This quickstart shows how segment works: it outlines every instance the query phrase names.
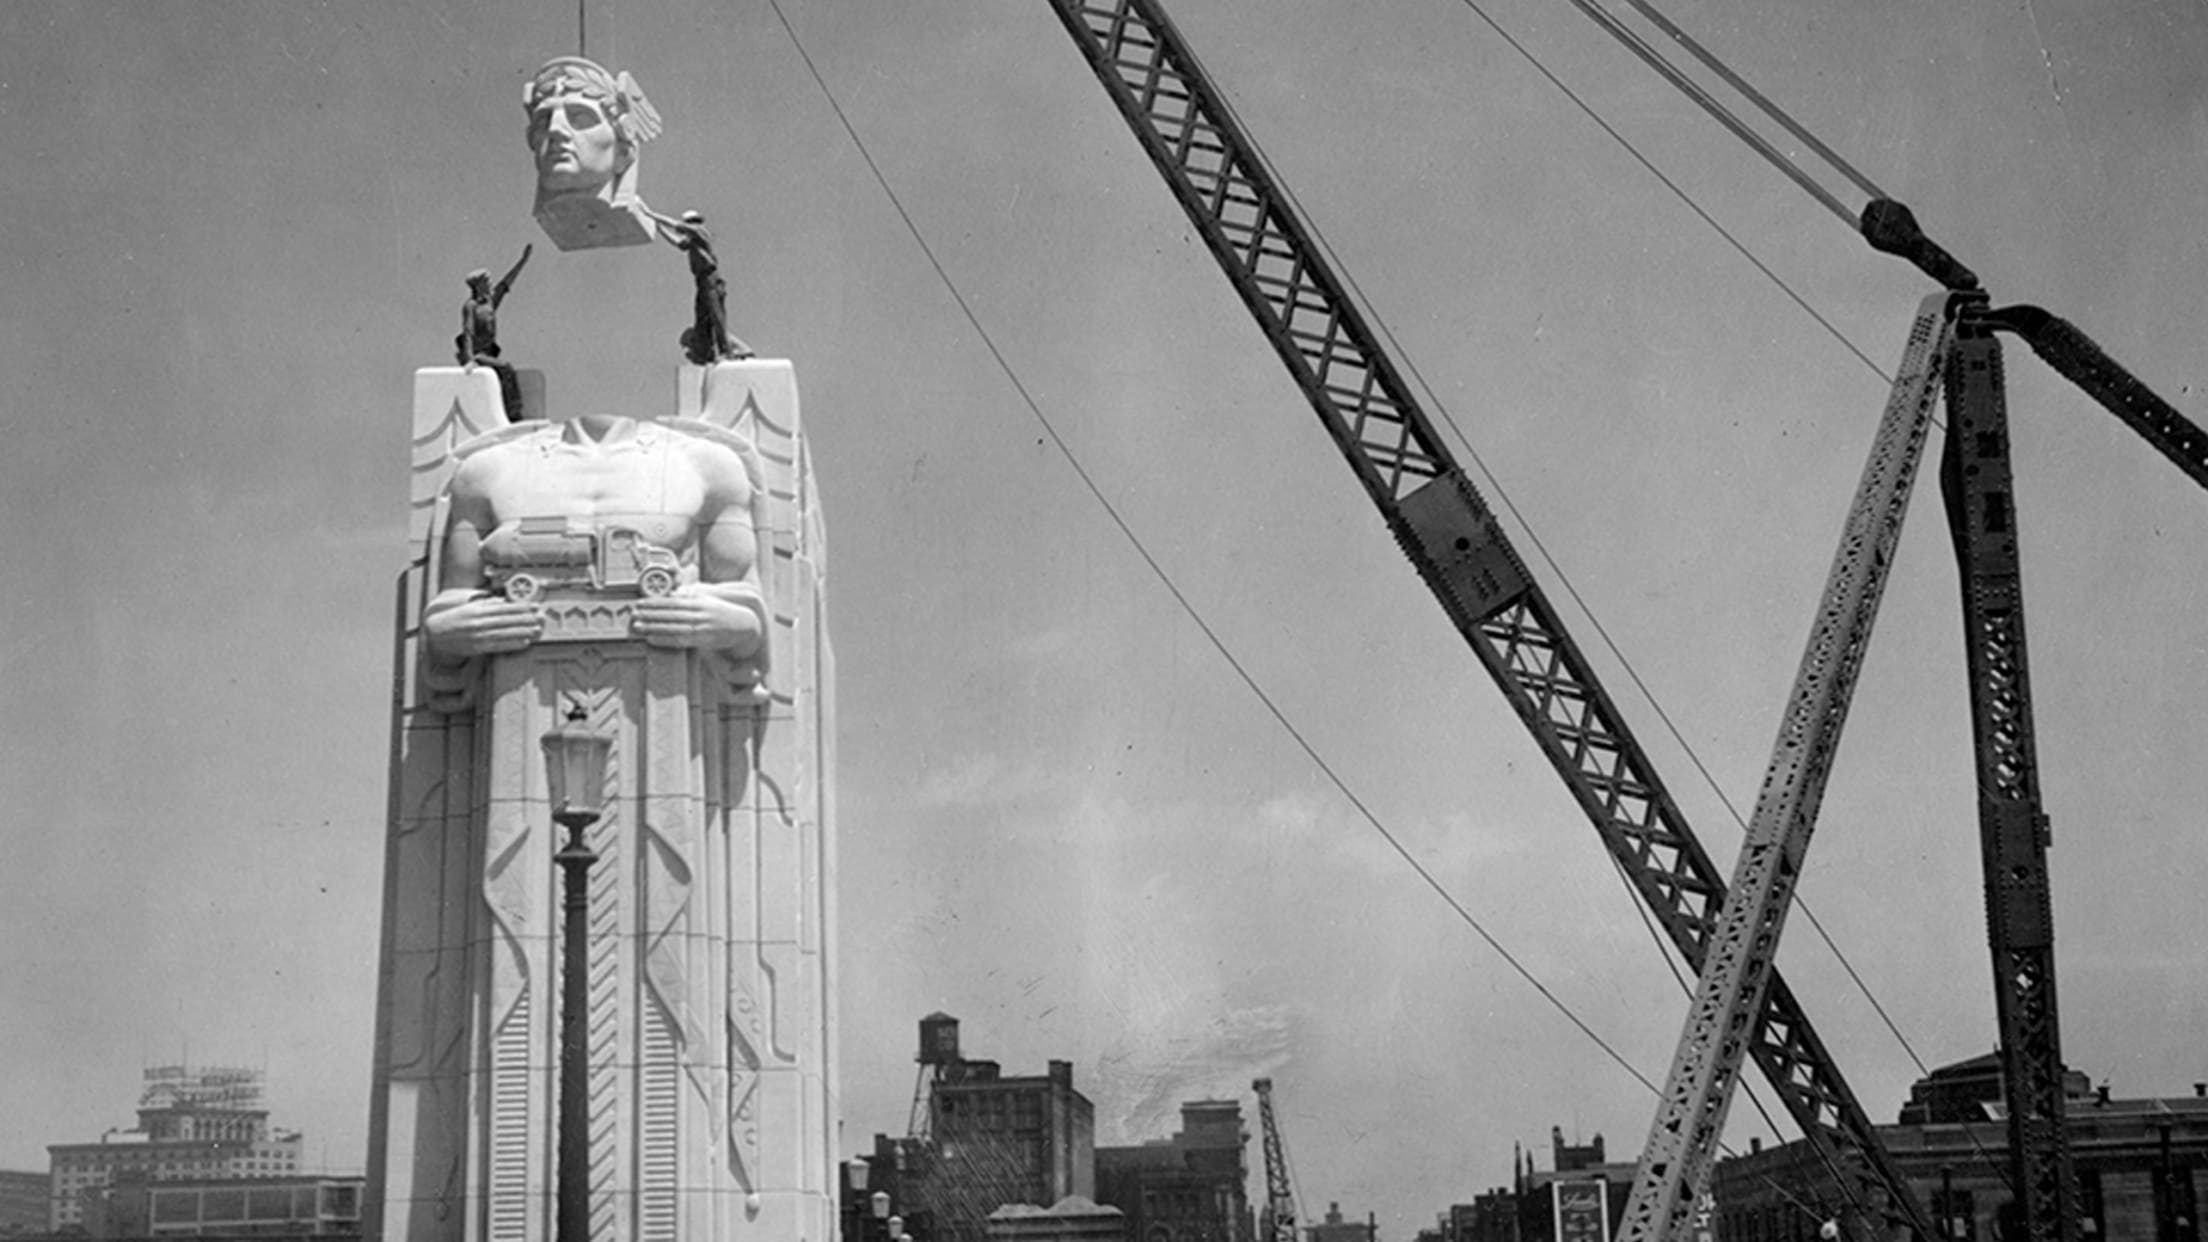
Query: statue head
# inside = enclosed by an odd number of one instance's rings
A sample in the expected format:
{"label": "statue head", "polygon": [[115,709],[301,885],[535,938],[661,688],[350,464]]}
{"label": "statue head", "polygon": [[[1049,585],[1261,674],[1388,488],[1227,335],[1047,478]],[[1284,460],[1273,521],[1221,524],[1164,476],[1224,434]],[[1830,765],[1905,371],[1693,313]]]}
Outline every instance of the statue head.
{"label": "statue head", "polygon": [[661,132],[660,118],[627,71],[617,75],[591,61],[578,57],[560,57],[543,65],[525,91],[528,143],[536,159],[540,195],[585,194],[612,201],[633,195],[633,171],[638,147]]}

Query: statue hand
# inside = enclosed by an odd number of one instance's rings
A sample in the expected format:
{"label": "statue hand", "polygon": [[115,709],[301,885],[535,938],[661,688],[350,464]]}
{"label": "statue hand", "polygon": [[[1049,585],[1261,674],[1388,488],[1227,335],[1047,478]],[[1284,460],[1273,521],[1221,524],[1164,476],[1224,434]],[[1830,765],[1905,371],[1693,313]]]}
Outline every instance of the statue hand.
{"label": "statue hand", "polygon": [[429,650],[437,655],[453,658],[521,650],[535,643],[543,633],[543,618],[534,605],[512,601],[494,593],[471,591],[446,591],[431,601],[423,624]]}
{"label": "statue hand", "polygon": [[633,613],[632,632],[650,645],[665,647],[730,650],[741,657],[757,649],[764,632],[761,611],[744,595],[705,584],[688,584],[671,595],[640,598]]}

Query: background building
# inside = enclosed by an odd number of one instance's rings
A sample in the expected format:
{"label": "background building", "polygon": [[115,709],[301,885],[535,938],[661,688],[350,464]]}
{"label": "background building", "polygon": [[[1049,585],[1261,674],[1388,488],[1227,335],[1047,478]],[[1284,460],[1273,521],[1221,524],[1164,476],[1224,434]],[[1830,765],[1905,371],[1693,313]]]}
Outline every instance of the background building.
{"label": "background building", "polygon": [[86,1200],[84,1231],[91,1239],[137,1239],[160,1237],[252,1235],[269,1239],[360,1235],[363,1178],[308,1176],[198,1182],[123,1181]]}
{"label": "background building", "polygon": [[87,1228],[87,1202],[119,1184],[143,1182],[284,1177],[299,1172],[302,1138],[296,1133],[272,1130],[261,1102],[261,1072],[231,1067],[196,1069],[172,1065],[146,1069],[136,1130],[110,1132],[95,1142],[49,1145],[51,1164],[47,1191],[49,1229]]}
{"label": "background building", "polygon": [[1180,1131],[1174,1136],[1133,1146],[1097,1148],[1096,1157],[1097,1199],[1126,1213],[1129,1242],[1252,1242],[1255,1225],[1247,1195],[1246,1140],[1239,1102],[1210,1100],[1183,1103]]}
{"label": "background building", "polygon": [[1376,1218],[1369,1213],[1366,1221],[1345,1220],[1338,1202],[1330,1202],[1326,1216],[1319,1222],[1306,1225],[1303,1231],[1307,1242],[1377,1242]]}
{"label": "background building", "polygon": [[50,1173],[21,1171],[0,1171],[0,1237],[45,1232],[50,1226],[49,1188],[51,1182]]}
{"label": "background building", "polygon": [[[2195,1084],[2193,1096],[2115,1100],[2105,1087],[2095,1092],[2084,1074],[2068,1073],[2067,1131],[2081,1192],[2082,1232],[2095,1242],[2200,1242],[2199,1206],[2208,1200],[2208,1085]],[[1899,1124],[1877,1127],[1881,1140],[1922,1203],[1957,1242],[1997,1242],[2013,1235],[2013,1197],[2008,1187],[2007,1125],[1997,1058],[1991,1054],[1938,1069],[1914,1085]],[[1834,1181],[1805,1143],[1797,1141],[1720,1161],[1713,1177],[1719,1242],[1782,1242],[1815,1239],[1822,1218],[1836,1214],[1838,1197]]]}
{"label": "background building", "polygon": [[1012,1204],[1000,1208],[989,1216],[986,1226],[988,1242],[1124,1242],[1126,1235],[1124,1216],[1117,1208],[1100,1205],[1081,1196],[1068,1196],[1047,1209],[1024,1204]]}
{"label": "background building", "polygon": [[1446,1242],[1556,1242],[1556,1198],[1561,1184],[1568,1194],[1577,1189],[1579,1198],[1597,1197],[1605,1238],[1614,1237],[1629,1197],[1636,1168],[1635,1161],[1607,1162],[1603,1135],[1597,1134],[1584,1146],[1566,1143],[1560,1128],[1552,1127],[1552,1169],[1539,1170],[1531,1153],[1515,1156],[1513,1183],[1509,1188],[1495,1188],[1476,1196],[1471,1204],[1453,1205],[1438,1224]]}
{"label": "background building", "polygon": [[[877,1134],[873,1157],[851,1175],[866,1184],[845,1186],[845,1220],[859,1229],[860,1242],[881,1242],[888,1214],[917,1242],[984,1242],[992,1214],[1009,1204],[1052,1209],[1071,1196],[1093,1201],[1096,1193],[1093,1104],[1073,1087],[1071,1062],[1052,1060],[1040,1076],[1005,1076],[996,1061],[965,1059],[959,1050],[957,1019],[937,1012],[920,1022],[922,1091],[914,1106],[914,1133],[900,1140]],[[887,1216],[873,1213],[876,1201],[887,1207]]]}

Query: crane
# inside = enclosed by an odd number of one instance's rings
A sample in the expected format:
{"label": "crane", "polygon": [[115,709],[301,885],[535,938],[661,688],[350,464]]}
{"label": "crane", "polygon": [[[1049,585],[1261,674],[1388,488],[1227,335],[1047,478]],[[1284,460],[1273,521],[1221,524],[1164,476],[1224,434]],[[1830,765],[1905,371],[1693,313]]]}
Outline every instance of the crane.
{"label": "crane", "polygon": [[1299,1242],[1296,1204],[1287,1164],[1285,1149],[1272,1102],[1272,1082],[1270,1078],[1257,1078],[1252,1085],[1257,1096],[1265,1164],[1267,1192],[1266,1225],[1260,1242]]}
{"label": "crane", "polygon": [[[1391,359],[1156,0],[1051,0],[1059,16],[1436,599],[1564,782],[1611,856],[1689,966],[1699,972],[1727,884],[1634,734],[1481,494],[1449,451]],[[1750,1036],[1750,1052],[1792,1118],[1863,1211],[1936,1236],[1792,990],[1774,972]]]}
{"label": "crane", "polygon": [[[1968,270],[1938,250],[1938,263],[1961,278],[1949,281],[1953,329],[1940,370],[1950,420],[1942,455],[1941,487],[1959,574],[1973,740],[1982,874],[2006,1105],[2010,1176],[2023,1237],[2032,1242],[2078,1242],[2080,1193],[2068,1144],[2047,851],[2052,837],[2039,789],[2002,357],[1995,331],[2017,334],[2049,365],[2114,414],[2199,485],[2208,486],[2208,436],[2069,323],[2033,305],[1995,309]],[[1764,811],[1791,744],[1784,730],[1739,863],[1724,920],[1727,974],[1705,973],[1680,1043],[1619,1235],[1627,1242],[1681,1237],[1703,1183],[1740,1056],[1728,1037],[1754,1010],[1755,972],[1775,951],[1791,897],[1791,881],[1812,828],[1813,806],[1767,822]],[[1907,254],[1909,247],[1882,245],[1866,212],[1865,232],[1877,247]]]}
{"label": "crane", "polygon": [[2038,803],[1996,330],[2011,332],[2203,486],[2208,486],[2208,437],[2071,325],[2034,306],[1992,310],[1975,274],[1928,238],[1903,204],[1879,197],[1863,207],[1858,228],[1871,247],[1909,260],[1947,289],[1920,308],[1828,588],[1733,885],[1724,882],[1477,489],[1460,468],[1157,0],[1052,0],[1053,7],[1436,598],[1573,793],[1612,856],[1701,981],[1626,1221],[1641,1236],[1678,1237],[1705,1178],[1742,1057],[1754,1058],[1847,1200],[1850,1235],[1870,1238],[1894,1225],[1937,1236],[1772,961],[1877,602],[1885,554],[1897,532],[1932,404],[1943,384],[1952,415],[1941,474],[1963,586],[1986,901],[2009,1107],[2011,1177],[2032,1242],[2075,1242],[2077,1192],[2063,1131],[2060,1057],[2045,857],[2048,826]]}

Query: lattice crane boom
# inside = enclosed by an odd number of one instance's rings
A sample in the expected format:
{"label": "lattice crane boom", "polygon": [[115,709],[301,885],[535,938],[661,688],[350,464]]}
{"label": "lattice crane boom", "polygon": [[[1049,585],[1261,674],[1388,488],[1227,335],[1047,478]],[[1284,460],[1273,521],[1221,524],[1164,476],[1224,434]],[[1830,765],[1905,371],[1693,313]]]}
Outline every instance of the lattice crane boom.
{"label": "lattice crane boom", "polygon": [[[1689,965],[1699,972],[1727,885],[1638,741],[1480,494],[1445,445],[1370,327],[1156,0],[1051,0],[1059,16],[1430,590],[1567,786],[1609,852]],[[1787,1110],[1854,1200],[1884,1210],[1925,1238],[1934,1236],[1924,1213],[1789,987],[1773,973],[1750,1034],[1751,1054]]]}
{"label": "lattice crane boom", "polygon": [[1298,1217],[1295,1198],[1289,1175],[1284,1144],[1278,1124],[1272,1098],[1272,1081],[1268,1078],[1258,1078],[1252,1084],[1257,1097],[1266,1176],[1268,1225],[1264,1242],[1298,1242]]}

